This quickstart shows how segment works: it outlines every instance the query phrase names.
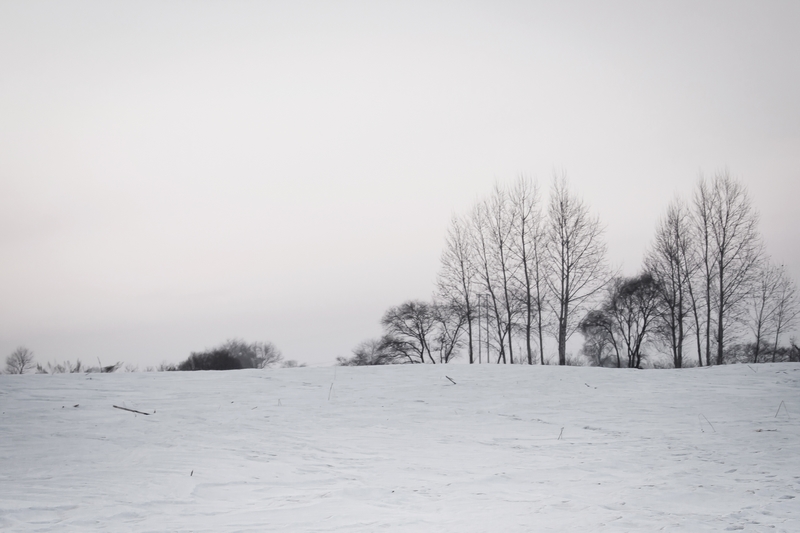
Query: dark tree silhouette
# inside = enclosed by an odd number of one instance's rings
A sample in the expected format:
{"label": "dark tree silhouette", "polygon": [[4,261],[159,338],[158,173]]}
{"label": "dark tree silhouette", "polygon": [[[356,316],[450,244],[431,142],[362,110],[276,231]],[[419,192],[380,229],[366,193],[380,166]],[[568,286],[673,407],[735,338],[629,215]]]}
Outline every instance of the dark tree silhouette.
{"label": "dark tree silhouette", "polygon": [[585,204],[575,195],[569,191],[566,178],[554,178],[549,205],[547,253],[553,274],[548,278],[548,286],[552,299],[551,303],[557,324],[556,336],[558,345],[559,365],[566,365],[566,343],[577,328],[579,321],[575,316],[580,317],[591,300],[606,285],[608,278],[605,260],[606,248],[601,239],[602,231],[598,218],[591,216]]}
{"label": "dark tree silhouette", "polygon": [[33,352],[23,346],[18,346],[6,359],[6,372],[9,374],[22,374],[29,370],[35,368]]}
{"label": "dark tree silhouette", "polygon": [[382,319],[381,323],[389,337],[395,341],[399,350],[407,354],[410,363],[426,363],[426,358],[432,363],[436,363],[431,352],[432,335],[435,328],[435,318],[431,304],[421,301],[408,301],[400,305],[387,310]]}

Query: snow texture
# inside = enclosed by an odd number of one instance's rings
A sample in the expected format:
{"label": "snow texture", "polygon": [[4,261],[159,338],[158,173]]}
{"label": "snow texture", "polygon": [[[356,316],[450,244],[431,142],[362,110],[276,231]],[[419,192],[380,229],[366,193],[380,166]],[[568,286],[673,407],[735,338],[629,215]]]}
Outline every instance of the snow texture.
{"label": "snow texture", "polygon": [[[634,370],[507,366],[415,366],[112,374],[0,376],[0,531],[305,531],[309,532],[440,531],[462,532],[635,531],[800,531],[800,364],[785,364],[674,370]],[[118,409],[114,405],[151,414],[145,415]]]}

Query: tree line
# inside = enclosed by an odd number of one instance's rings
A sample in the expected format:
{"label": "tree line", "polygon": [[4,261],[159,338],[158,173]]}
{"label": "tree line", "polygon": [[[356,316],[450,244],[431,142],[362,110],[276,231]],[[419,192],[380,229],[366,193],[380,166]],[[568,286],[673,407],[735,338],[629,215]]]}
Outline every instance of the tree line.
{"label": "tree line", "polygon": [[[272,342],[246,342],[240,339],[231,339],[213,348],[198,352],[192,352],[187,359],[177,364],[164,362],[157,366],[147,367],[144,371],[185,371],[208,370],[229,370],[251,368],[263,369],[278,366],[285,368],[302,367],[306,365],[295,360],[285,360],[280,350]],[[31,371],[42,374],[79,373],[110,373],[122,369],[127,372],[137,371],[138,367],[131,365],[124,365],[120,362],[113,365],[103,366],[98,359],[98,366],[84,365],[79,359],[74,363],[68,360],[62,363],[36,363],[34,353],[24,346],[19,346],[6,359],[5,374],[21,374]]]}
{"label": "tree line", "polygon": [[[453,217],[447,232],[433,301],[408,301],[387,310],[381,321],[385,333],[379,338],[361,343],[350,358],[337,358],[340,365],[407,363],[446,363],[463,356],[471,363],[530,364],[579,364],[639,368],[645,363],[678,368],[740,362],[800,360],[800,351],[794,339],[783,346],[782,342],[798,321],[797,287],[784,268],[770,259],[758,229],[758,215],[744,186],[724,171],[708,179],[700,177],[690,197],[675,197],[660,218],[638,274],[626,277],[609,267],[601,222],[579,195],[572,191],[564,174],[554,177],[546,199],[538,182],[522,177],[507,188],[498,184],[466,214]],[[576,332],[584,339],[579,354],[569,354],[566,347]]]}

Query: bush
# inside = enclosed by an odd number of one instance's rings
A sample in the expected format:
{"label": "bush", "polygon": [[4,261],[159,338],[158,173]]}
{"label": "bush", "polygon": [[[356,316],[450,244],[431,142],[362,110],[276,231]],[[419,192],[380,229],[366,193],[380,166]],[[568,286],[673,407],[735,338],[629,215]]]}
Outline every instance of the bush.
{"label": "bush", "polygon": [[[263,342],[247,343],[241,340],[234,339],[227,341],[218,347],[202,352],[193,352],[188,359],[178,365],[176,370],[227,370],[247,368],[266,368],[283,361],[283,357],[279,350],[271,343]],[[174,368],[166,368],[167,371]]]}
{"label": "bush", "polygon": [[177,369],[182,371],[205,370],[230,370],[242,368],[242,363],[225,349],[216,349],[215,350],[198,353],[193,353],[183,362],[178,365]]}

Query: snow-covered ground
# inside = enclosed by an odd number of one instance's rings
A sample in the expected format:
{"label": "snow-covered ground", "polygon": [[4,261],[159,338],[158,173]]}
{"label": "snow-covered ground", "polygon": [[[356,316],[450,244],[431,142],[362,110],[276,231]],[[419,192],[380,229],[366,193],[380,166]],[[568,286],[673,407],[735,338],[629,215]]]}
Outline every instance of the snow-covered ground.
{"label": "snow-covered ground", "polygon": [[[443,531],[462,532],[629,531],[800,531],[800,364],[777,364],[678,370],[632,370],[507,366],[407,366],[360,368],[306,368],[256,371],[0,376],[0,531],[293,531],[302,532]],[[150,413],[146,416],[119,409],[115,405]]]}

